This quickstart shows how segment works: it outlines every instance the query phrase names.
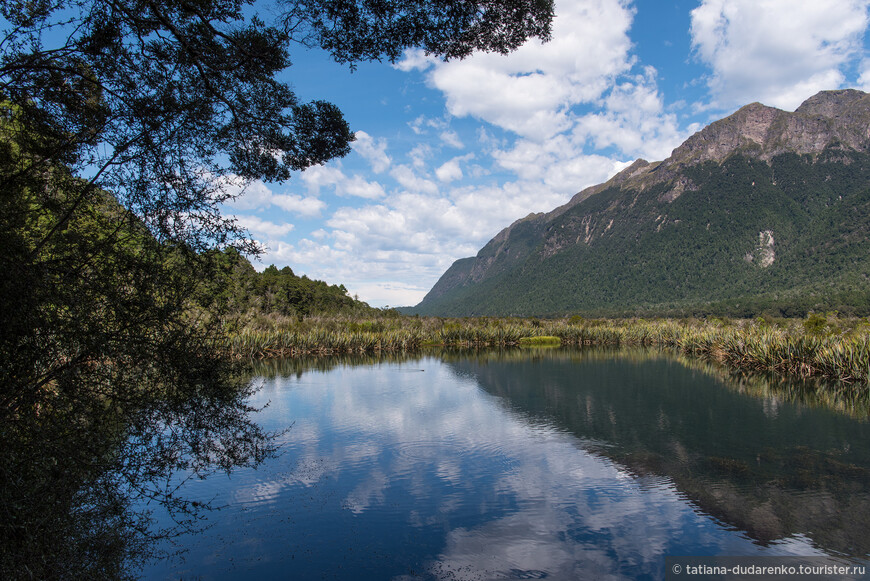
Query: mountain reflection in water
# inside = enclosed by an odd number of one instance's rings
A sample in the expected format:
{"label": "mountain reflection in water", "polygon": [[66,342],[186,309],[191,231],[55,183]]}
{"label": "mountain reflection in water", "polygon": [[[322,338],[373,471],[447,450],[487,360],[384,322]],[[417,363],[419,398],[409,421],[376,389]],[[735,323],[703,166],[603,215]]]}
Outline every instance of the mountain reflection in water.
{"label": "mountain reflection in water", "polygon": [[870,554],[870,423],[843,415],[846,409],[855,417],[867,402],[826,400],[809,386],[784,383],[777,390],[776,379],[758,377],[727,381],[716,377],[714,369],[695,364],[695,369],[655,351],[623,350],[550,354],[493,366],[488,359],[467,359],[450,363],[458,372],[474,375],[484,391],[498,396],[515,411],[550,423],[588,443],[583,446],[638,474],[664,475],[703,511],[744,532],[761,544],[795,535],[805,535],[825,549],[848,555]]}
{"label": "mountain reflection in water", "polygon": [[158,565],[144,572],[148,578],[201,576],[205,580],[237,577],[331,579],[663,578],[666,555],[837,555],[863,558],[868,552],[870,442],[863,400],[819,396],[811,385],[782,384],[763,378],[727,379],[715,368],[654,351],[556,349],[473,352],[434,352],[423,357],[347,358],[271,361],[255,367],[264,384],[252,405],[270,404],[261,415],[265,430],[293,426],[286,436],[283,456],[255,471],[239,471],[230,479],[214,479],[188,491],[229,505],[213,517],[213,528],[190,540],[186,563]]}

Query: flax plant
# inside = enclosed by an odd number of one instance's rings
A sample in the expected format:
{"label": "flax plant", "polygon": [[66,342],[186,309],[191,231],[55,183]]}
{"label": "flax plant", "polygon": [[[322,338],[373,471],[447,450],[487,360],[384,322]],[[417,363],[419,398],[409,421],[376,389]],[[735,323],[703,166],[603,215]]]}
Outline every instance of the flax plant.
{"label": "flax plant", "polygon": [[406,317],[388,312],[368,318],[348,316],[270,319],[268,324],[229,333],[226,342],[227,351],[235,357],[255,359],[320,354],[414,352],[426,346],[458,347],[462,348],[507,347],[540,341],[545,337],[557,338],[562,345],[648,346],[674,349],[685,355],[709,359],[736,369],[802,377],[818,377],[849,384],[870,385],[870,324],[863,320],[839,319],[833,315],[823,317],[825,324],[818,324],[819,314],[806,321],[743,320],[734,322],[721,320],[629,319],[609,320],[573,318],[554,319]]}

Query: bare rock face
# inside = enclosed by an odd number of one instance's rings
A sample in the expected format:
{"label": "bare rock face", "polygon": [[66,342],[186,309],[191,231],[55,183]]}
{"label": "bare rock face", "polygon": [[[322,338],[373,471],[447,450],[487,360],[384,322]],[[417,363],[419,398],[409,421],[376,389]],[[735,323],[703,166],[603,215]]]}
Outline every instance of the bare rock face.
{"label": "bare rock face", "polygon": [[772,265],[776,258],[774,246],[774,239],[772,230],[765,230],[758,233],[758,242],[753,252],[748,253],[743,257],[746,262],[757,264],[760,268],[766,268]]}
{"label": "bare rock face", "polygon": [[856,109],[867,108],[866,102],[868,95],[864,92],[852,89],[846,89],[837,91],[823,91],[809,98],[796,109],[795,113],[799,115],[824,117],[835,119],[851,118],[850,112]]}
{"label": "bare rock face", "polygon": [[[673,151],[670,157],[659,163],[647,164],[619,183],[624,187],[643,188],[675,179],[683,167],[709,161],[720,162],[737,153],[767,161],[785,152],[816,155],[832,144],[862,152],[870,151],[870,94],[852,89],[821,92],[807,100],[793,113],[756,103],[746,105],[730,116],[712,123],[688,139]],[[675,199],[686,189],[685,184],[675,184],[675,190],[668,198]]]}
{"label": "bare rock face", "polygon": [[806,101],[792,113],[755,103],[745,106],[729,117],[713,123],[690,138],[673,152],[672,156],[664,163],[716,160],[721,160],[736,152],[751,154],[766,160],[786,151],[802,154],[817,154],[834,141],[858,151],[868,151],[870,134],[870,95],[853,89],[821,92]]}
{"label": "bare rock face", "polygon": [[764,147],[772,126],[783,122],[788,113],[759,103],[753,103],[742,108],[729,117],[713,123],[691,137],[674,151],[671,157],[662,165],[697,163],[713,160],[720,160],[739,150],[753,150]]}

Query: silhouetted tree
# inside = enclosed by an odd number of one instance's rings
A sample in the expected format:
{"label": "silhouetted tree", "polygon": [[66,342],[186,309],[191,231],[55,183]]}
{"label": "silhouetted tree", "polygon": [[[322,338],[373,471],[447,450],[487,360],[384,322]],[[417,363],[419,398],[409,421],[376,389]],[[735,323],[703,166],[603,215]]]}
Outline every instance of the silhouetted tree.
{"label": "silhouetted tree", "polygon": [[[5,27],[0,37],[0,443],[0,577],[122,578],[133,564],[151,555],[148,515],[131,509],[136,495],[156,499],[184,520],[195,520],[198,506],[178,500],[167,484],[179,469],[194,475],[260,462],[270,451],[270,438],[257,427],[245,402],[249,387],[232,363],[220,357],[215,345],[219,292],[207,282],[220,272],[220,250],[258,251],[243,229],[219,212],[233,188],[255,179],[285,181],[291,173],[348,153],[353,134],[336,106],[322,101],[303,102],[275,76],[290,65],[289,48],[295,44],[321,46],[342,63],[384,58],[392,60],[414,45],[447,58],[466,56],[473,50],[510,51],[531,35],[547,38],[553,3],[535,0],[459,2],[325,1],[278,2],[280,16],[273,26],[246,15],[252,2],[237,0],[24,0],[1,3]],[[289,271],[279,284],[286,302],[307,289]]]}

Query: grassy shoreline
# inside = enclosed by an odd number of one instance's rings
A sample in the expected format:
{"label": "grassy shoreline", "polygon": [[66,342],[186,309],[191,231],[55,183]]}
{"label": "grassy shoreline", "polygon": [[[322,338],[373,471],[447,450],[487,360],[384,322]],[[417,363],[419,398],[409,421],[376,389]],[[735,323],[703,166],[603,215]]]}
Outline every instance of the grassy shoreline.
{"label": "grassy shoreline", "polygon": [[567,346],[602,345],[658,346],[676,349],[685,354],[712,360],[738,370],[768,372],[804,378],[817,377],[857,386],[870,384],[870,323],[865,319],[845,319],[830,315],[811,315],[805,319],[702,320],[584,319],[577,317],[547,320],[503,318],[475,318],[449,319],[434,317],[408,317],[388,313],[377,317],[310,317],[301,321],[293,318],[261,318],[226,332],[226,349],[233,357],[253,359],[321,354],[365,353],[413,351],[432,346],[455,347],[506,347],[555,340]]}

